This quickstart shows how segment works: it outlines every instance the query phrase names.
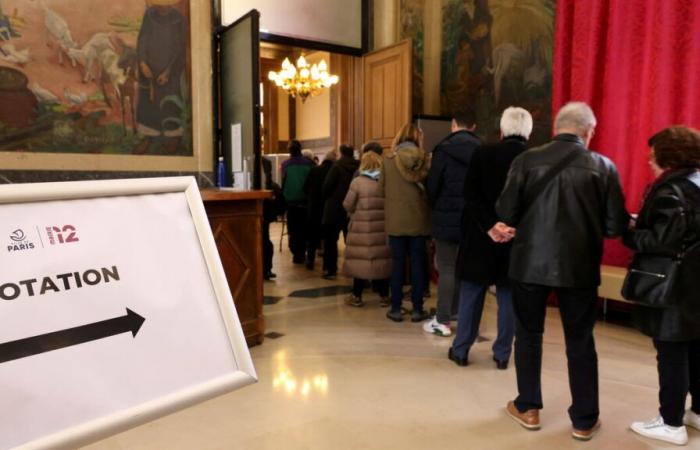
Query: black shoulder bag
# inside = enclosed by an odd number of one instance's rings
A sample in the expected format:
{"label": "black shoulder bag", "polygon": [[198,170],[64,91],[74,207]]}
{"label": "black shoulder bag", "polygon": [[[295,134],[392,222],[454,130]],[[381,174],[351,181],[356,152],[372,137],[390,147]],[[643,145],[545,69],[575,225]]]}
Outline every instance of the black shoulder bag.
{"label": "black shoulder bag", "polygon": [[[667,308],[678,304],[675,289],[682,264],[687,255],[691,254],[700,247],[700,240],[689,246],[684,243],[679,253],[675,255],[667,255],[651,253],[636,252],[630,265],[622,287],[622,296],[626,299],[649,307],[660,308]],[[692,217],[683,193],[680,188],[673,184],[668,183],[680,200],[683,218],[687,220]]]}

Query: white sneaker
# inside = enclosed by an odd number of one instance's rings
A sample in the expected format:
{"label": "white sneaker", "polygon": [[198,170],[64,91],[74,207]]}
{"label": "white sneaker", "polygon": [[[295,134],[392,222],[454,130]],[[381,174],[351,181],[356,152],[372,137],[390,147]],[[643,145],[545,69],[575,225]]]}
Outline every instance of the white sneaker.
{"label": "white sneaker", "polygon": [[700,415],[695,413],[691,410],[687,410],[685,414],[684,419],[684,424],[693,428],[700,430]]}
{"label": "white sneaker", "polygon": [[678,445],[686,445],[688,441],[687,431],[685,426],[677,427],[672,427],[665,424],[663,418],[660,416],[648,422],[635,422],[630,425],[631,430],[645,437],[662,441]]}
{"label": "white sneaker", "polygon": [[438,335],[438,336],[447,337],[451,336],[452,332],[449,326],[442,324],[437,321],[434,316],[430,321],[424,323],[423,328],[425,332]]}

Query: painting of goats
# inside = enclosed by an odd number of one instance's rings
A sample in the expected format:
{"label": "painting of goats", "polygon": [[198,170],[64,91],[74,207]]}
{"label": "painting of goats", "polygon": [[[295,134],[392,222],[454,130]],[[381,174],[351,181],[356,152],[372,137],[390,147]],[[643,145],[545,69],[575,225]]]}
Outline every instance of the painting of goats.
{"label": "painting of goats", "polygon": [[192,156],[192,126],[189,0],[0,0],[0,151],[64,153],[167,155]]}

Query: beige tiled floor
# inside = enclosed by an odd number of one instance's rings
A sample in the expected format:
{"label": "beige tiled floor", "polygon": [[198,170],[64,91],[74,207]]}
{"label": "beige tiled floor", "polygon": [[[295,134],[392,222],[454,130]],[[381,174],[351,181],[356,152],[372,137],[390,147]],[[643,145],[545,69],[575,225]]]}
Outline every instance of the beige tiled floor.
{"label": "beige tiled floor", "polygon": [[[251,350],[260,381],[256,384],[94,444],[89,449],[489,449],[588,449],[635,450],[673,447],[638,438],[626,429],[630,421],[649,418],[656,414],[656,378],[654,353],[649,341],[633,330],[601,322],[596,330],[600,362],[602,431],[591,443],[573,442],[566,410],[570,401],[561,326],[556,310],[548,311],[543,376],[545,408],[542,412],[543,430],[527,433],[503,414],[503,405],[515,395],[515,375],[512,367],[504,372],[495,370],[491,359],[489,342],[477,344],[471,353],[472,365],[460,369],[445,358],[451,339],[426,335],[418,324],[389,322],[374,297],[367,295],[368,306],[357,310],[343,305],[341,296],[316,299],[285,298],[288,293],[298,289],[350,283],[343,279],[330,283],[303,268],[291,267],[288,250],[276,257],[277,282],[266,284],[266,294],[285,297],[278,304],[265,307],[267,330],[285,334]],[[495,331],[495,308],[493,299],[488,299],[482,335],[492,339]],[[700,449],[700,433],[691,430],[689,448]]]}

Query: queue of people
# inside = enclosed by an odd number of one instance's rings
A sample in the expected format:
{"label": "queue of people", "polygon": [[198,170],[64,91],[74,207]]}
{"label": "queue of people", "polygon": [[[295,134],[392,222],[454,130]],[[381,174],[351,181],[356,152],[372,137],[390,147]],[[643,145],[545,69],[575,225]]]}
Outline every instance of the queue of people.
{"label": "queue of people", "polygon": [[[500,120],[501,141],[484,145],[476,135],[473,118],[457,114],[452,123],[452,132],[429,155],[423,147],[422,131],[414,124],[404,125],[386,152],[376,143],[365,144],[359,164],[353,157],[353,148],[342,146],[339,162],[330,153],[319,168],[299,161],[297,147],[290,144],[291,159],[285,163],[283,189],[287,197],[290,244],[295,263],[304,263],[303,228],[291,222],[305,220],[296,207],[317,211],[323,198],[324,278],[335,278],[337,265],[337,243],[341,230],[347,234],[344,273],[354,279],[347,306],[364,307],[363,290],[370,284],[391,321],[403,322],[404,283],[410,280],[411,322],[424,322],[423,331],[446,338],[456,332],[447,357],[460,367],[469,366],[469,352],[478,337],[485,296],[490,286],[495,286],[498,331],[492,350],[496,369],[506,370],[513,353],[517,382],[517,396],[504,407],[507,414],[524,428],[539,431],[543,389],[541,381],[542,349],[547,300],[555,293],[563,326],[572,403],[569,409],[573,438],[586,442],[600,430],[598,362],[594,336],[604,238],[619,238],[638,255],[653,259],[662,275],[636,270],[644,276],[627,277],[665,302],[652,308],[639,296],[634,314],[636,326],[653,340],[658,356],[660,414],[652,420],[632,423],[630,429],[643,436],[679,445],[688,443],[687,426],[700,428],[700,280],[700,131],[676,125],[657,133],[649,140],[651,166],[657,178],[649,189],[637,218],[627,212],[617,169],[611,160],[588,149],[598,121],[590,107],[582,102],[570,102],[557,111],[552,142],[527,150],[527,142],[534,123],[528,111],[515,107],[506,108]],[[435,243],[437,268],[439,272],[437,314],[431,318],[425,309],[427,245],[431,237]],[[304,190],[297,189],[304,172],[311,174]],[[688,393],[693,399],[689,410],[684,409]]]}

